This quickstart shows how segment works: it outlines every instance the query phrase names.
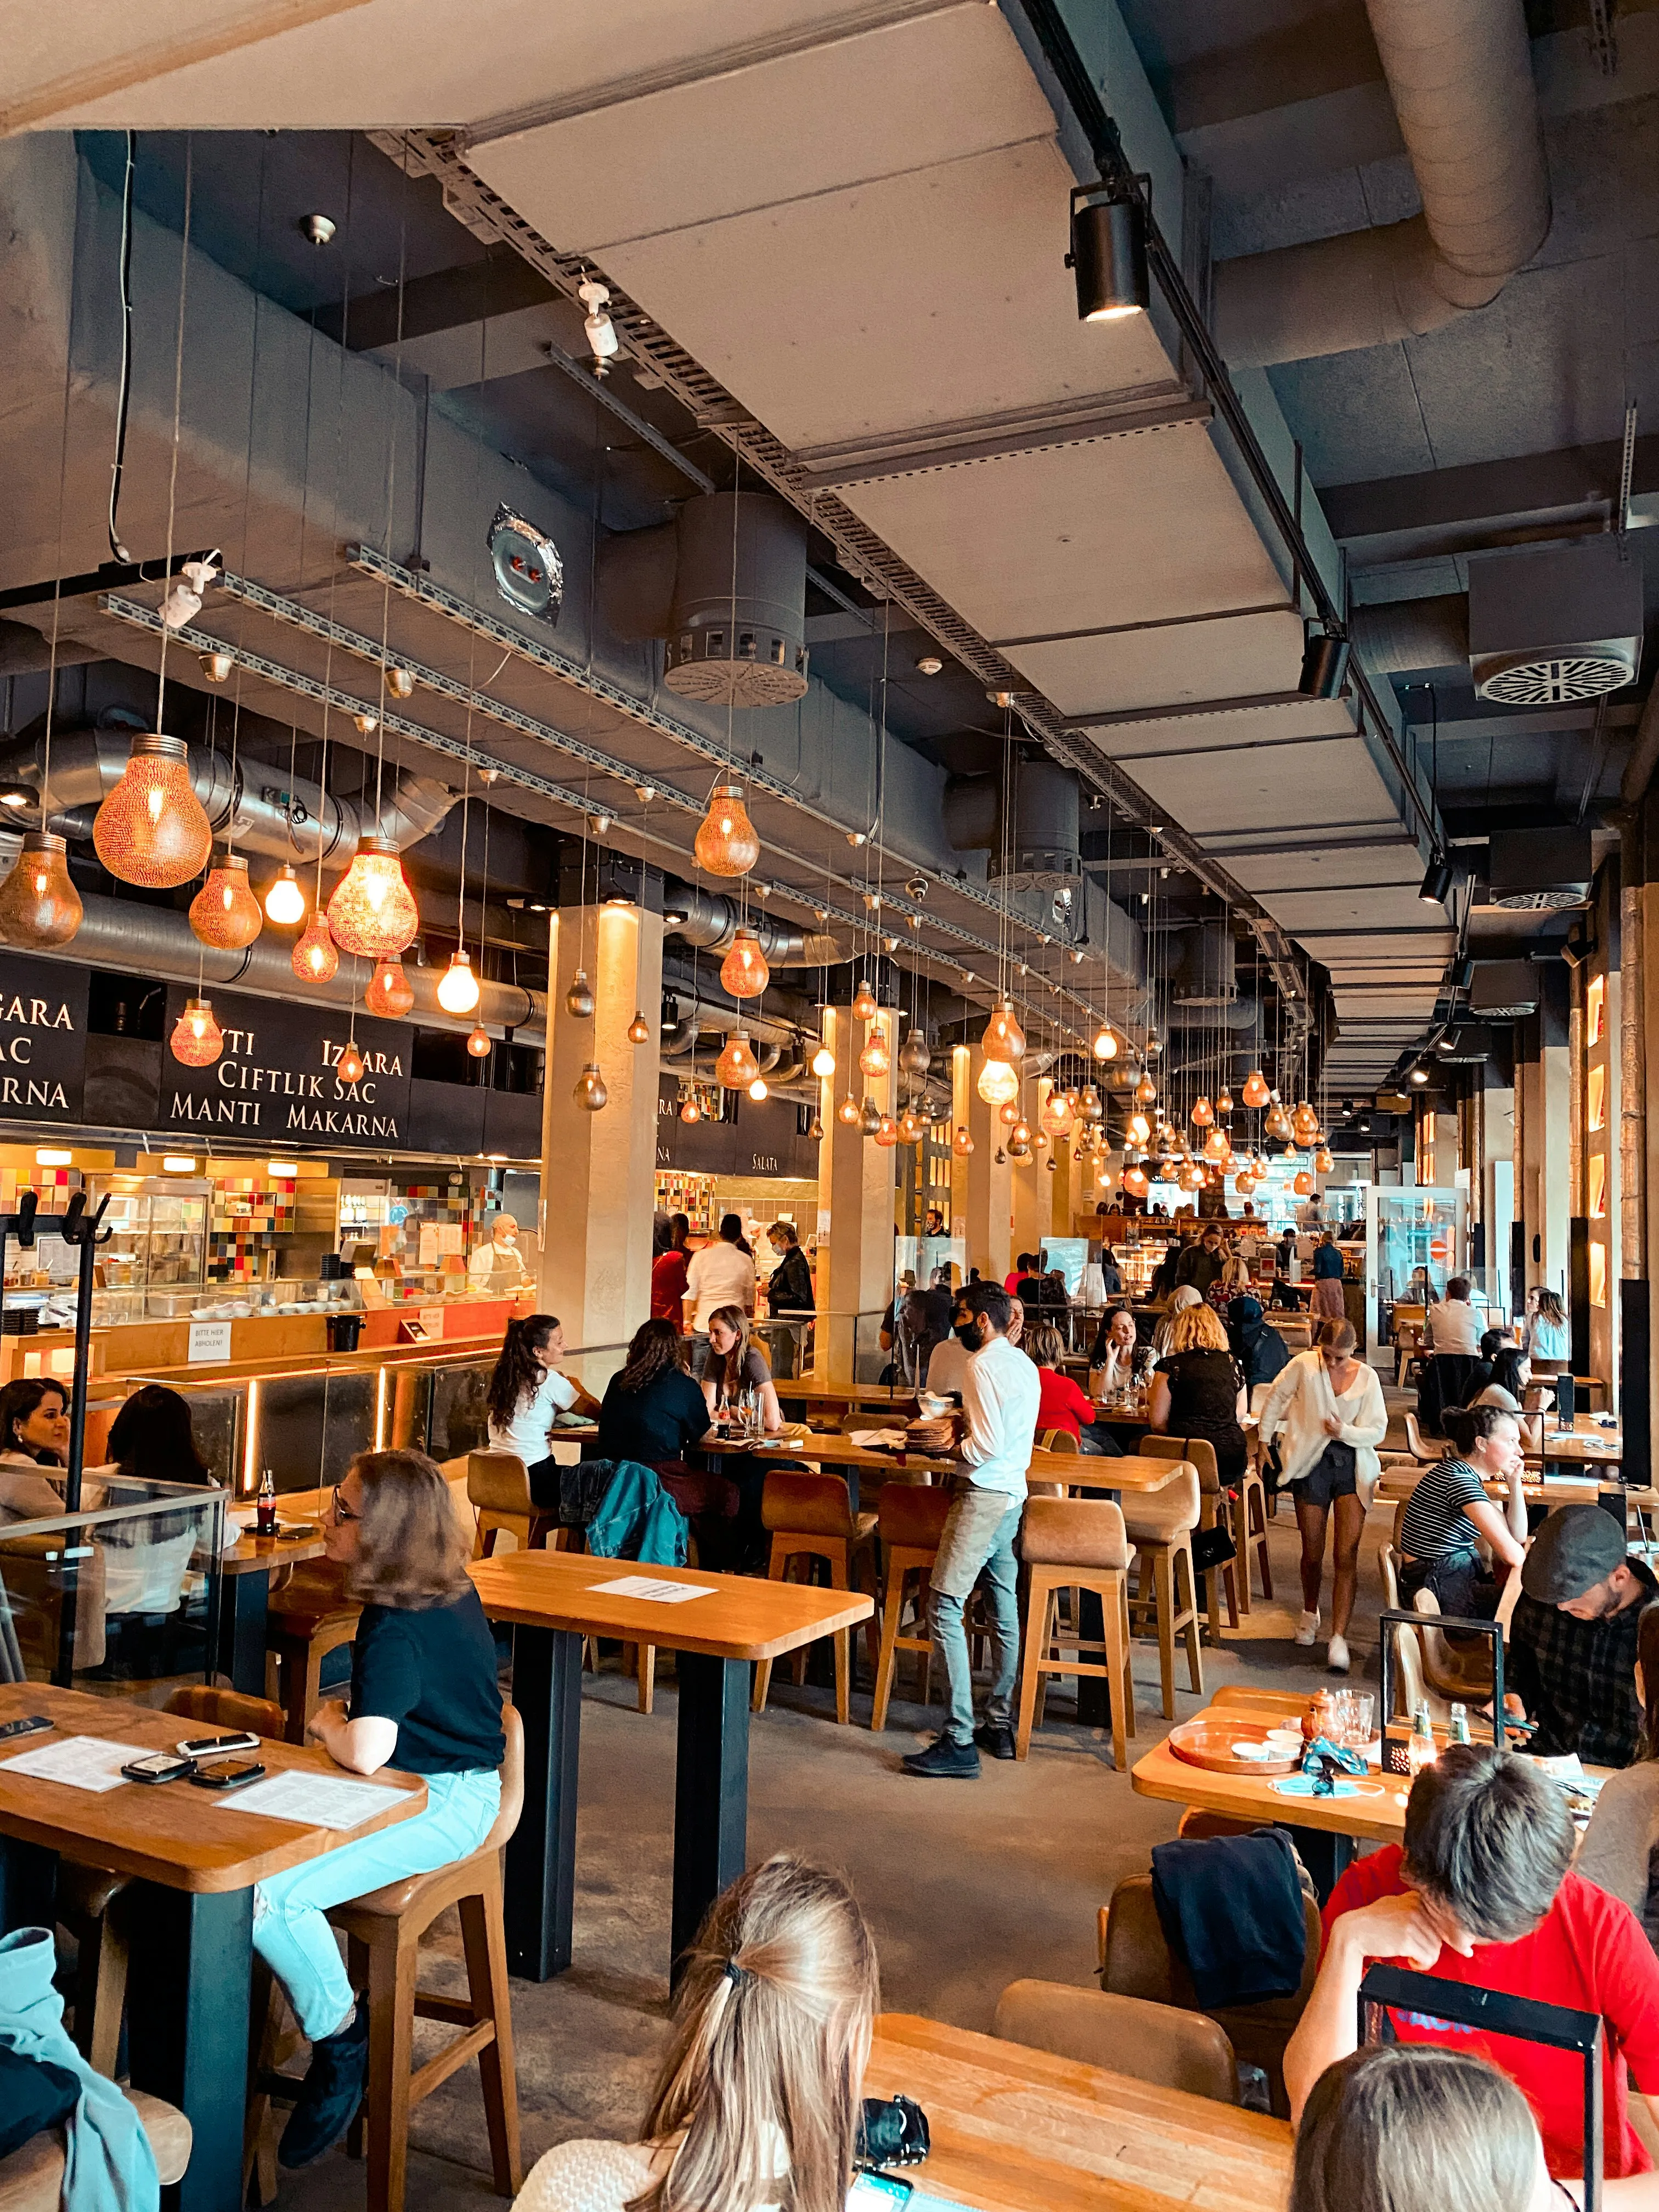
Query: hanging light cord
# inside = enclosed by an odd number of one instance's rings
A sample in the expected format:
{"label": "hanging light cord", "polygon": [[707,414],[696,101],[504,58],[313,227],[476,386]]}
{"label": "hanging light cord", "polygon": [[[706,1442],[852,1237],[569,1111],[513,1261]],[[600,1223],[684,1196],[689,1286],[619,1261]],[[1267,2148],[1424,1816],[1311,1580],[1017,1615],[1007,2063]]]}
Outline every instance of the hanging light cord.
{"label": "hanging light cord", "polygon": [[[177,480],[180,441],[183,365],[193,179],[193,138],[187,133],[179,304],[175,354],[175,383],[172,453],[169,476],[167,540],[167,574],[171,576],[174,542]],[[163,623],[161,645],[155,721],[158,732],[162,727],[167,647],[171,631]]]}
{"label": "hanging light cord", "polygon": [[118,266],[118,279],[122,336],[121,359],[107,526],[108,542],[114,560],[132,566],[132,556],[118,535],[118,513],[123,479],[131,391],[132,309],[131,276],[132,222],[136,168],[135,157],[136,134],[130,129],[126,132],[122,198],[122,224]]}

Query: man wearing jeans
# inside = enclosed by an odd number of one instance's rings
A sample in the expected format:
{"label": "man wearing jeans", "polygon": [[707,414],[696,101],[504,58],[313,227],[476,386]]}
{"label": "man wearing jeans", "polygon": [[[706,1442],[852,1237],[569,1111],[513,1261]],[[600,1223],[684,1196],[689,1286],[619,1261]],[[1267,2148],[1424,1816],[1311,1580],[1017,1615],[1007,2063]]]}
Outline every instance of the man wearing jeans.
{"label": "man wearing jeans", "polygon": [[[930,1581],[929,1632],[945,1667],[949,1717],[933,1746],[903,1760],[907,1771],[928,1778],[972,1778],[981,1771],[978,1746],[1003,1759],[1015,1756],[1010,1709],[1019,1657],[1015,1552],[1038,1412],[1040,1386],[1036,1365],[1007,1340],[1012,1303],[1000,1286],[972,1281],[957,1294],[952,1331],[969,1355],[963,1381],[961,1462]],[[963,1620],[965,1601],[982,1580],[991,1626],[995,1669],[981,1728],[975,1730],[971,1668]]]}

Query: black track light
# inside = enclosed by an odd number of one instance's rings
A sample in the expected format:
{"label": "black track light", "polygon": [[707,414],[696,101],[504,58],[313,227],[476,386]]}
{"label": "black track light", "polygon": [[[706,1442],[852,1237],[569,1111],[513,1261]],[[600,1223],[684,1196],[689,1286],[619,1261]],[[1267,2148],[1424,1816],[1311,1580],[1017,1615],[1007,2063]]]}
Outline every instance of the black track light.
{"label": "black track light", "polygon": [[1136,179],[1126,179],[1072,188],[1070,224],[1071,249],[1066,263],[1074,272],[1079,320],[1089,322],[1115,320],[1146,312],[1150,303],[1145,206]]}
{"label": "black track light", "polygon": [[1443,905],[1453,886],[1453,871],[1449,860],[1443,855],[1436,854],[1425,872],[1419,894],[1420,901],[1426,904]]}
{"label": "black track light", "polygon": [[1321,629],[1310,629],[1307,634],[1297,690],[1304,696],[1320,699],[1334,699],[1340,695],[1346,673],[1351,644],[1345,637]]}

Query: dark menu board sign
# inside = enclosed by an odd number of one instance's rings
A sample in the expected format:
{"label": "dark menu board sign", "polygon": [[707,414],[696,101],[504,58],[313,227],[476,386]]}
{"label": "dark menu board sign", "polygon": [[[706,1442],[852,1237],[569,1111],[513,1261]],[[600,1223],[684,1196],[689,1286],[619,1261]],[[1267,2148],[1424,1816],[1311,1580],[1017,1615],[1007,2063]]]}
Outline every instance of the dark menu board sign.
{"label": "dark menu board sign", "polygon": [[0,950],[0,1119],[74,1124],[82,1118],[85,1079],[85,1048],[89,981],[88,971],[65,963],[32,960]]}
{"label": "dark menu board sign", "polygon": [[[205,1068],[185,1067],[165,1047],[160,1102],[161,1127],[206,1135],[230,1134],[270,1144],[401,1144],[408,1141],[413,1028],[357,1013],[354,1035],[366,1066],[361,1080],[348,1085],[337,1075],[337,1062],[354,1030],[348,1012],[214,992],[210,1002],[225,1041],[219,1060]],[[169,1037],[190,992],[182,986],[169,989],[166,1023]]]}
{"label": "dark menu board sign", "polygon": [[706,1119],[688,1125],[679,1119],[680,1099],[678,1077],[660,1074],[656,1156],[658,1167],[692,1173],[752,1176],[816,1177],[819,1170],[819,1145],[799,1132],[796,1104],[788,1099],[738,1100],[738,1119],[732,1122]]}

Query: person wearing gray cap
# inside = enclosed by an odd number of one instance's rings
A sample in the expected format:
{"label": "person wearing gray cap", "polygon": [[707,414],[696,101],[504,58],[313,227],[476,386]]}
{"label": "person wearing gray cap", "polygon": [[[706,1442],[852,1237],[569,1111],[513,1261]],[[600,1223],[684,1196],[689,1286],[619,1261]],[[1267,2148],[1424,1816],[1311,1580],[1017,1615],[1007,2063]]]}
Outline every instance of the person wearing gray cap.
{"label": "person wearing gray cap", "polygon": [[1522,1592],[1513,1616],[1506,1665],[1507,1682],[1538,1728],[1530,1748],[1541,1756],[1577,1753],[1585,1763],[1623,1768],[1635,1757],[1642,1713],[1635,1692],[1634,1670],[1640,1614],[1659,1595],[1659,1583],[1644,1560],[1628,1555],[1622,1523],[1595,1504],[1567,1506],[1548,1515],[1534,1539],[1521,1571]]}

